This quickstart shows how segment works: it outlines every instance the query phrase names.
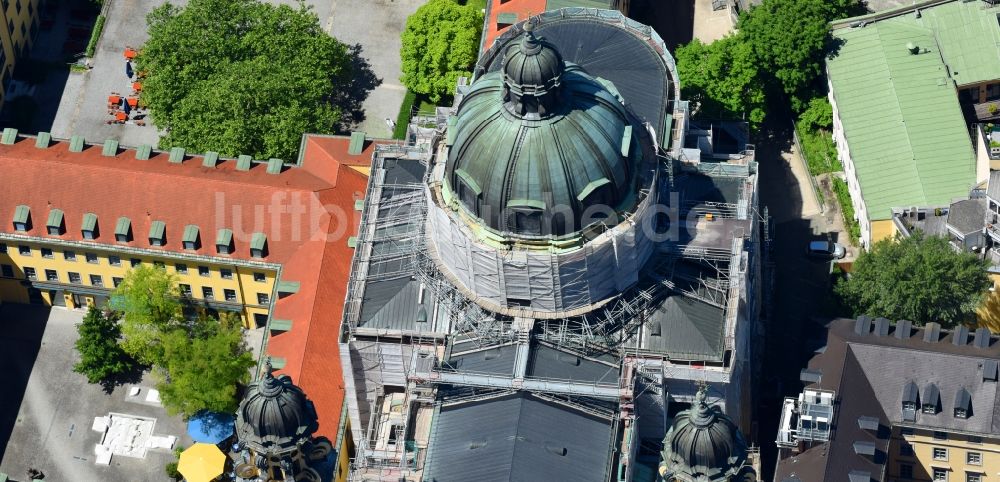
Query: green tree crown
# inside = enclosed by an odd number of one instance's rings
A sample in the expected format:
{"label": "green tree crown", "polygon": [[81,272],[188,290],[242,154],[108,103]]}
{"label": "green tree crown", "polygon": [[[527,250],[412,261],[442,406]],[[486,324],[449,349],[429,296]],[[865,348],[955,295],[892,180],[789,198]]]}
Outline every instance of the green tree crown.
{"label": "green tree crown", "polygon": [[104,314],[101,310],[91,307],[81,323],[77,325],[79,337],[74,345],[80,356],[79,362],[74,365],[74,372],[85,375],[89,383],[107,382],[115,376],[129,371],[134,368],[135,363],[118,344],[121,333],[117,320]]}
{"label": "green tree crown", "polygon": [[413,92],[427,95],[431,101],[437,102],[444,96],[449,96],[456,87],[457,79],[462,76],[471,76],[471,69],[477,58],[483,19],[482,13],[471,5],[460,5],[453,0],[430,0],[407,19],[406,26],[401,38],[402,83]]}

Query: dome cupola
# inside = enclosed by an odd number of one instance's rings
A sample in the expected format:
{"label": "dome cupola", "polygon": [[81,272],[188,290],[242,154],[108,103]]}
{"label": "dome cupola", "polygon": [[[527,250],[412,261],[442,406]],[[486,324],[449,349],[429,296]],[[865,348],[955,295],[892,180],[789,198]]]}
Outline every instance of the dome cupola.
{"label": "dome cupola", "polygon": [[680,412],[675,418],[663,441],[664,446],[660,468],[660,473],[664,481],[689,482],[726,482],[747,480],[747,447],[742,435],[735,423],[716,406],[709,406],[706,400],[706,390],[703,386],[697,394],[694,403],[690,409]]}
{"label": "dome cupola", "polygon": [[308,441],[318,427],[318,418],[314,407],[300,388],[292,383],[291,378],[286,375],[275,377],[269,360],[266,366],[266,374],[257,382],[249,386],[237,412],[236,430],[239,440],[258,453],[264,454],[281,455],[296,450],[300,443]]}
{"label": "dome cupola", "polygon": [[502,68],[504,85],[503,96],[505,108],[513,115],[529,119],[538,119],[552,115],[558,101],[558,91],[564,69],[564,63],[562,57],[554,47],[534,35],[534,19],[526,21],[521,42],[513,44],[505,51]]}

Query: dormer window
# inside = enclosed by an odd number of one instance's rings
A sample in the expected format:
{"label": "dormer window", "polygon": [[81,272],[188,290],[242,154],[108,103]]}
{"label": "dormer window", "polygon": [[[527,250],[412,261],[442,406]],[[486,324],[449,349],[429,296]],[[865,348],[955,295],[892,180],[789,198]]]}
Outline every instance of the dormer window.
{"label": "dormer window", "polygon": [[195,225],[187,225],[185,228],[184,234],[182,239],[183,249],[188,250],[197,250],[200,246],[199,228]]}
{"label": "dormer window", "polygon": [[922,400],[921,409],[921,413],[932,415],[939,413],[940,399],[940,394],[936,384],[931,383],[925,386],[921,399]]}
{"label": "dormer window", "polygon": [[13,224],[15,231],[22,232],[27,232],[30,228],[30,210],[28,206],[24,205],[20,205],[16,208],[13,220]]}
{"label": "dormer window", "polygon": [[965,419],[970,418],[972,409],[971,400],[971,395],[964,387],[960,387],[956,393],[954,411],[954,418]]}
{"label": "dormer window", "polygon": [[216,245],[218,254],[228,255],[232,253],[233,243],[233,235],[231,230],[227,229],[221,229],[218,231]]}
{"label": "dormer window", "polygon": [[261,232],[257,232],[253,234],[251,241],[250,253],[252,258],[264,258],[267,254],[267,239],[265,234]]}
{"label": "dormer window", "polygon": [[149,242],[151,246],[157,247],[161,247],[165,245],[165,223],[161,221],[154,221],[151,225],[149,236]]}
{"label": "dormer window", "polygon": [[82,237],[87,240],[92,240],[98,237],[97,215],[93,213],[86,213],[83,218],[81,230]]}
{"label": "dormer window", "polygon": [[62,210],[56,209],[51,209],[49,215],[46,226],[48,234],[56,236],[62,235],[64,231],[64,214]]}
{"label": "dormer window", "polygon": [[116,221],[115,235],[116,241],[120,243],[126,243],[131,241],[131,220],[127,217],[121,217]]}

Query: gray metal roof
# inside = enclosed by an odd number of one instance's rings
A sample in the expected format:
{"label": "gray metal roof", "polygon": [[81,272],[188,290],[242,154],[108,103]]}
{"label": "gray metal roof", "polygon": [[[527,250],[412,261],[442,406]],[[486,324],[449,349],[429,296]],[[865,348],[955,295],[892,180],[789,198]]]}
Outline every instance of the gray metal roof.
{"label": "gray metal roof", "polygon": [[964,235],[981,231],[984,226],[987,207],[987,199],[983,198],[975,198],[956,202],[951,204],[947,218],[947,225],[953,229]]}
{"label": "gray metal roof", "polygon": [[459,371],[477,373],[483,373],[513,376],[515,357],[517,345],[501,345],[456,355],[449,358],[448,364]]}
{"label": "gray metal roof", "polygon": [[536,343],[531,348],[527,376],[538,378],[609,383],[614,383],[619,379],[620,370],[617,361],[611,362],[587,357],[568,351]]}
{"label": "gray metal roof", "polygon": [[667,353],[676,358],[682,359],[688,356],[699,359],[721,360],[723,356],[723,344],[725,324],[723,309],[705,302],[684,296],[671,296],[652,314],[643,333],[643,348],[661,353]]}
{"label": "gray metal roof", "polygon": [[424,303],[418,303],[420,287],[419,282],[406,277],[380,281],[374,281],[366,283],[359,318],[359,326],[371,328],[418,331],[430,331],[433,305],[429,296],[425,297]]}
{"label": "gray metal roof", "polygon": [[576,482],[606,482],[615,437],[611,420],[584,412],[565,404],[549,401],[522,392],[511,396],[442,406],[434,418],[423,480],[434,482],[508,482],[572,480]]}

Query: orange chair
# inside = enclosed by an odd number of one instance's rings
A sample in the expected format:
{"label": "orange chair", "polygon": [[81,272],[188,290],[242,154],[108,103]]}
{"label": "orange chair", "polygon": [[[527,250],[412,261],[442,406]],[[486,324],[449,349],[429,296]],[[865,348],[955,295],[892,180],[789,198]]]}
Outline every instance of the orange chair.
{"label": "orange chair", "polygon": [[138,104],[138,98],[136,97],[128,97],[127,100],[128,103],[131,108],[137,108]]}
{"label": "orange chair", "polygon": [[123,112],[120,111],[115,114],[115,121],[120,123],[124,123],[128,118],[128,116]]}

